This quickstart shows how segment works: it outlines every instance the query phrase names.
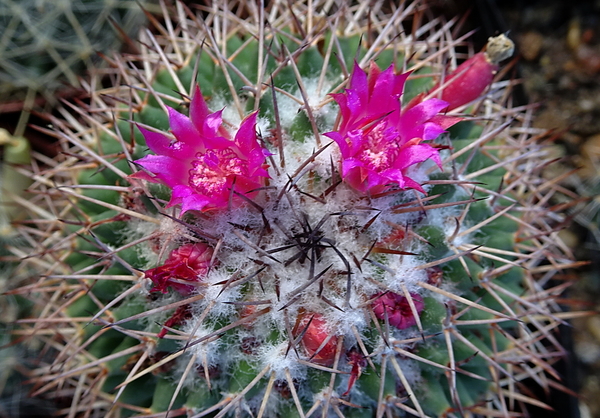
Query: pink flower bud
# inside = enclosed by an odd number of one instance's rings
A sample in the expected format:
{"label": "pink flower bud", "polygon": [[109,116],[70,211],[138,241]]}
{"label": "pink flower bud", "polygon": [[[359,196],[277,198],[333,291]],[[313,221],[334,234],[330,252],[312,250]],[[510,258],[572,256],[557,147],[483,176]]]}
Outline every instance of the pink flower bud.
{"label": "pink flower bud", "polygon": [[151,279],[154,284],[150,292],[158,292],[167,293],[169,285],[183,295],[187,295],[196,288],[192,285],[186,285],[180,281],[198,282],[208,271],[213,253],[212,249],[207,245],[200,243],[186,244],[172,251],[163,265],[149,270],[145,271],[145,276]]}
{"label": "pink flower bud", "polygon": [[[441,88],[439,97],[444,101],[448,103],[448,107],[444,110],[449,111],[475,100],[490,86],[499,67],[498,63],[504,59],[512,55],[514,48],[513,42],[504,35],[489,38],[485,51],[476,54],[461,64],[451,73],[446,76],[441,86],[439,82],[433,87],[431,91],[435,91]],[[406,108],[411,108],[422,102],[427,93],[422,93],[414,98]]]}
{"label": "pink flower bud", "polygon": [[312,362],[325,366],[331,366],[334,362],[337,346],[337,337],[333,335],[322,315],[315,313],[304,314],[297,327],[297,334],[305,333],[302,338],[302,344],[307,354]]}
{"label": "pink flower bud", "polygon": [[492,83],[494,75],[498,69],[498,65],[491,63],[485,52],[480,52],[461,64],[455,71],[448,75],[444,81],[447,85],[443,88],[441,98],[449,103],[448,110],[454,109],[472,101],[478,98],[488,87]]}
{"label": "pink flower bud", "polygon": [[[379,295],[372,303],[374,313],[378,319],[383,320],[387,317],[389,324],[399,329],[405,329],[410,327],[416,325],[416,320],[407,298],[399,294],[392,292],[388,292]],[[410,295],[415,306],[418,315],[420,314],[424,307],[423,299],[420,295],[411,293]]]}

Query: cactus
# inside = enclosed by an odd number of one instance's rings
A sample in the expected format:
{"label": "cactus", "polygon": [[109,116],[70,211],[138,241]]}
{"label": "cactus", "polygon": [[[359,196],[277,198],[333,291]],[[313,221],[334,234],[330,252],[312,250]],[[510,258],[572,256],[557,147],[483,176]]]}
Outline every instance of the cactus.
{"label": "cactus", "polygon": [[143,20],[143,14],[139,7],[138,2],[109,0],[93,1],[83,0],[0,0],[0,94],[3,102],[14,100],[24,100],[27,89],[42,94],[53,103],[55,91],[68,86],[79,86],[79,79],[85,69],[89,69],[102,62],[97,52],[109,54],[113,51],[118,51],[126,36],[133,35]]}
{"label": "cactus", "polygon": [[[560,312],[556,299],[567,285],[554,279],[575,263],[557,234],[564,217],[548,204],[560,186],[540,176],[549,159],[544,143],[547,134],[531,127],[532,108],[510,106],[511,81],[490,82],[496,67],[479,54],[475,74],[467,61],[454,72],[463,40],[451,38],[453,24],[431,16],[421,2],[405,3],[393,9],[342,2],[272,1],[268,8],[248,3],[216,3],[195,13],[179,2],[154,34],[146,33],[139,56],[113,59],[113,86],[92,92],[91,104],[66,107],[46,131],[60,139],[65,152],[59,157],[33,166],[32,220],[18,227],[30,248],[14,246],[13,253],[24,258],[20,267],[39,271],[36,284],[13,291],[34,300],[40,315],[19,320],[16,334],[39,340],[56,359],[33,370],[34,395],[71,400],[59,413],[70,416],[249,416],[268,417],[341,416],[504,416],[545,404],[522,389],[527,378],[546,388],[561,388],[552,365],[565,353],[553,333],[570,315]],[[480,77],[477,95],[454,88],[472,77]],[[442,100],[445,90],[456,91],[449,100]]]}

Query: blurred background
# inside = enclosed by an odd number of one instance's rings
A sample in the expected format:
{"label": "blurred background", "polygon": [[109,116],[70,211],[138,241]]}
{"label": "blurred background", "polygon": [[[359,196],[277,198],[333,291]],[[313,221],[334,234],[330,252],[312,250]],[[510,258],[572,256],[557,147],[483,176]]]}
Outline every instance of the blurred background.
{"label": "blurred background", "polygon": [[[516,104],[535,103],[539,105],[533,126],[555,130],[555,154],[562,159],[547,175],[556,177],[571,170],[577,170],[563,185],[585,199],[568,211],[574,222],[571,227],[560,234],[575,251],[578,260],[588,260],[590,264],[570,273],[576,279],[563,302],[565,309],[598,311],[600,307],[600,8],[599,0],[575,1],[553,0],[455,0],[434,2],[448,17],[468,13],[465,30],[476,30],[473,40],[477,48],[483,46],[489,36],[504,32],[515,41],[518,60],[513,74],[523,82],[515,95]],[[572,327],[562,327],[560,339],[570,355],[559,367],[559,372],[563,377],[563,384],[579,395],[578,398],[559,392],[537,395],[553,407],[554,411],[535,411],[538,417],[600,417],[600,315],[571,320]]]}

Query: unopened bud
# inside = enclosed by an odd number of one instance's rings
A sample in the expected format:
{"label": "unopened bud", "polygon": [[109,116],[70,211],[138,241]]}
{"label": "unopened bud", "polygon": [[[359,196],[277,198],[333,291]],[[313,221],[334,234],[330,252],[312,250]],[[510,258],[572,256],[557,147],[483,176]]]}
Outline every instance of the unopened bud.
{"label": "unopened bud", "polygon": [[[438,83],[433,87],[431,91],[441,90],[439,95],[437,96],[449,104],[447,112],[475,100],[490,86],[499,67],[499,62],[511,56],[514,51],[514,43],[503,34],[496,37],[489,37],[485,50],[476,54],[461,64],[451,73],[446,76],[442,84]],[[414,98],[406,108],[411,108],[424,100],[428,93],[422,93]]]}
{"label": "unopened bud", "polygon": [[151,279],[154,285],[150,291],[157,292],[167,293],[167,288],[172,287],[180,293],[185,295],[194,290],[194,285],[187,285],[181,282],[197,282],[208,272],[213,252],[211,248],[204,244],[200,243],[185,244],[171,252],[162,266],[150,269],[145,272],[145,276]]}
{"label": "unopened bud", "polygon": [[302,344],[312,362],[325,366],[330,366],[334,363],[337,345],[337,338],[332,333],[326,321],[321,314],[304,314],[297,328],[299,334],[304,332],[302,339]]}

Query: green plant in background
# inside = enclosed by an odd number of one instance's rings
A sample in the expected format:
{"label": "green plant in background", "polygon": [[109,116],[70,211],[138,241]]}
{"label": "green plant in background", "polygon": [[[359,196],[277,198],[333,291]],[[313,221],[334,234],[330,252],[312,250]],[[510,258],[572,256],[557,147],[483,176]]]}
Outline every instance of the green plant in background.
{"label": "green plant in background", "polygon": [[143,2],[108,0],[95,1],[49,0],[0,0],[0,105],[13,101],[21,102],[15,107],[11,103],[8,108],[0,107],[0,111],[24,110],[16,127],[11,133],[1,128],[0,136],[0,236],[5,237],[10,232],[9,221],[14,218],[19,209],[13,205],[13,200],[18,199],[30,180],[17,173],[15,164],[29,164],[29,144],[23,136],[30,112],[35,108],[36,95],[41,94],[50,105],[58,103],[58,91],[67,88],[80,87],[80,79],[86,70],[91,70],[102,61],[100,54],[111,54],[118,51],[124,41],[137,32],[144,19],[144,14],[140,6],[151,6],[152,0]]}
{"label": "green plant in background", "polygon": [[28,142],[25,138],[12,136],[4,129],[0,129],[0,146],[2,150],[2,158],[0,161],[0,189],[2,193],[0,197],[0,239],[8,238],[16,234],[10,223],[19,217],[20,207],[15,201],[22,198],[24,191],[28,188],[31,183],[31,179],[27,176],[19,171],[19,167],[31,165],[30,146]]}
{"label": "green plant in background", "polygon": [[83,0],[76,1],[68,0],[0,0],[0,104],[15,101],[23,102],[16,107],[9,107],[0,111],[24,110],[13,133],[0,128],[0,237],[5,238],[12,235],[11,220],[18,216],[19,208],[14,204],[14,200],[23,198],[22,193],[31,181],[18,172],[18,165],[29,164],[30,145],[23,135],[30,113],[35,107],[36,95],[41,94],[50,105],[58,104],[57,95],[60,89],[80,87],[80,79],[86,70],[91,70],[103,61],[100,54],[111,54],[118,51],[123,43],[138,31],[144,19],[144,14],[140,6],[147,7],[154,5],[153,1],[128,1],[106,0],[97,1]]}
{"label": "green plant in background", "polygon": [[125,0],[0,0],[0,101],[5,102],[16,100],[24,100],[27,92],[39,93],[52,103],[55,103],[55,91],[70,86],[80,87],[79,79],[86,69],[91,69],[101,61],[98,52],[109,54],[114,51],[118,51],[128,35],[133,36],[138,29],[144,17],[140,4],[151,3]]}
{"label": "green plant in background", "polygon": [[[30,165],[30,145],[24,133],[32,110],[38,111],[42,108],[48,111],[59,102],[58,98],[68,96],[80,87],[80,78],[89,70],[95,69],[102,64],[101,53],[109,55],[120,50],[128,36],[134,36],[144,22],[144,14],[140,6],[152,7],[153,1],[103,0],[0,0],[0,113],[4,115],[1,126],[10,130],[0,129],[0,292],[5,293],[23,284],[28,275],[23,270],[19,276],[14,276],[14,268],[18,259],[7,249],[23,243],[11,223],[23,220],[22,203],[28,197],[24,192],[32,180],[20,172],[24,165]],[[18,372],[27,369],[24,364],[36,357],[34,344],[30,347],[3,349],[0,360],[2,367],[0,374],[0,416],[20,416],[26,408],[36,409],[38,413],[44,414],[45,408],[38,403],[25,400],[26,389]],[[7,296],[0,299],[2,345],[7,344],[13,320],[27,312],[29,305],[20,297]],[[11,126],[11,117],[4,114],[22,110],[16,126]],[[44,209],[38,207],[40,215]]]}
{"label": "green plant in background", "polygon": [[[486,53],[478,54],[454,70],[463,39],[452,39],[452,23],[430,16],[424,3],[414,2],[390,9],[343,2],[273,2],[267,8],[251,3],[218,3],[194,12],[177,2],[153,35],[146,33],[139,55],[112,61],[114,86],[92,92],[91,104],[64,108],[47,132],[59,139],[65,152],[55,159],[36,162],[32,168],[31,221],[18,227],[27,246],[9,247],[15,255],[25,257],[20,268],[39,272],[36,284],[14,292],[33,300],[38,316],[20,320],[16,334],[42,342],[53,359],[34,368],[35,396],[70,399],[60,413],[66,416],[216,416],[498,416],[544,404],[520,390],[526,378],[546,388],[560,386],[551,365],[565,353],[553,333],[568,315],[560,312],[556,300],[567,285],[553,282],[573,259],[556,234],[563,217],[547,207],[558,186],[539,175],[550,158],[543,144],[544,132],[531,128],[531,109],[511,107],[509,81],[490,84],[497,67],[491,52],[499,41],[502,59],[511,45],[504,37],[494,38]],[[459,85],[478,85],[474,94]]]}
{"label": "green plant in background", "polygon": [[[31,179],[19,170],[28,171],[27,167],[31,164],[30,149],[29,142],[24,138],[11,136],[5,129],[0,129],[0,148],[2,152],[0,160],[0,292],[4,293],[10,289],[18,286],[19,282],[12,279],[13,270],[18,265],[19,257],[12,257],[7,247],[19,244],[19,234],[17,229],[13,227],[13,223],[23,220],[24,216],[20,206],[26,202],[24,192],[31,183]],[[15,387],[18,392],[18,374],[13,369],[17,367],[18,359],[23,357],[23,347],[15,348],[4,348],[0,354],[0,362],[2,366],[0,373],[0,416],[18,416],[18,401],[22,396],[13,396]],[[10,344],[11,323],[17,319],[27,314],[27,303],[21,298],[3,295],[0,301],[0,310],[2,317],[0,324],[1,342],[2,346]]]}

